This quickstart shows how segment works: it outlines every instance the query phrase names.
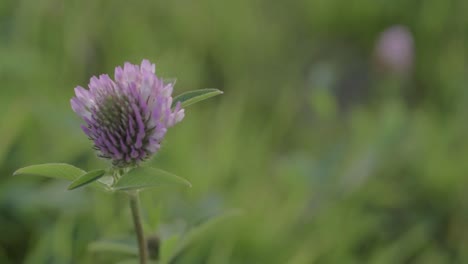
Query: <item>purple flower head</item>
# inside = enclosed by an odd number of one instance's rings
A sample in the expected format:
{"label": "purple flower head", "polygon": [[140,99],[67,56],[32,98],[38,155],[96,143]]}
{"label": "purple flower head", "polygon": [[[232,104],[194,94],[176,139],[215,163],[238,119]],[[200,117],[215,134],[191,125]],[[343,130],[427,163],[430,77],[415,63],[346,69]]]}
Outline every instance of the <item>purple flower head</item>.
{"label": "purple flower head", "polygon": [[184,116],[184,112],[179,103],[171,109],[172,99],[173,83],[165,83],[155,75],[155,65],[144,59],[140,66],[127,63],[122,67],[116,67],[113,81],[106,73],[98,77],[93,76],[90,80],[89,89],[85,89],[79,86],[75,88],[75,96],[71,100],[72,109],[85,121],[86,125],[81,126],[83,130],[90,139],[94,141],[94,148],[99,152],[99,156],[112,160],[113,165],[119,167],[125,167],[137,165],[150,157],[159,150],[161,142],[168,128],[181,121]]}

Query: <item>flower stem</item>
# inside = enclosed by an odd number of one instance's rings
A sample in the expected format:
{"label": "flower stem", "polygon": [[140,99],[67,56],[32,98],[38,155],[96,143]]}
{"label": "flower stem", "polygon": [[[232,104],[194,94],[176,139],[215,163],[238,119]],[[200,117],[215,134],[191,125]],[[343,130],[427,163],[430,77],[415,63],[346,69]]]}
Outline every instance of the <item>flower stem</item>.
{"label": "flower stem", "polygon": [[133,191],[135,192],[128,192],[130,201],[130,204],[135,230],[137,236],[139,251],[140,264],[147,264],[148,255],[147,250],[146,242],[143,230],[141,215],[140,208],[140,204],[138,191]]}

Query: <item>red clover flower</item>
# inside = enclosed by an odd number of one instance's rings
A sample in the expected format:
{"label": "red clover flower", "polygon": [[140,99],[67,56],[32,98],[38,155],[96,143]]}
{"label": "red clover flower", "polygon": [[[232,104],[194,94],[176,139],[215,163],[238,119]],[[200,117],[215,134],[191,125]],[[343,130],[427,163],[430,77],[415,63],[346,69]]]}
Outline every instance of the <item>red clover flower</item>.
{"label": "red clover flower", "polygon": [[112,160],[113,165],[117,167],[127,167],[134,166],[147,159],[157,152],[168,128],[173,126],[184,118],[184,111],[178,102],[175,107],[171,108],[172,100],[173,83],[165,83],[155,75],[155,64],[151,64],[148,60],[143,60],[140,66],[127,63],[122,67],[116,67],[113,81],[107,74],[91,77],[88,90],[79,86],[75,88],[75,96],[71,100],[72,109],[87,123],[81,127],[85,133],[94,143],[94,147],[98,152],[98,156]]}

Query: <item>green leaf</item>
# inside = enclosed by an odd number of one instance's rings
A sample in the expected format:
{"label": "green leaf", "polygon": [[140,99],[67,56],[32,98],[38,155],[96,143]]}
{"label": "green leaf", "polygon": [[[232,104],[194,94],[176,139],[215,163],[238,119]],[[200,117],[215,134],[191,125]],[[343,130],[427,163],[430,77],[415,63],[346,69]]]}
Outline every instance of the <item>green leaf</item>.
{"label": "green leaf", "polygon": [[193,104],[206,99],[213,97],[217,95],[223,94],[223,92],[217,89],[199,89],[201,90],[197,90],[189,91],[175,97],[174,99],[171,107],[174,108],[177,104],[179,102],[181,103],[181,107],[186,107]]}
{"label": "green leaf", "polygon": [[129,255],[138,256],[138,248],[135,242],[130,241],[126,240],[106,240],[102,241],[96,241],[89,244],[88,247],[89,250],[95,252],[108,252],[119,253]]}
{"label": "green leaf", "polygon": [[157,187],[164,185],[181,185],[191,187],[191,183],[185,179],[165,171],[159,169],[148,167],[137,167],[126,174],[120,178],[118,182],[113,186],[115,190],[125,191]]}
{"label": "green leaf", "polygon": [[68,164],[60,163],[52,163],[46,164],[34,165],[22,168],[17,170],[13,175],[31,175],[47,177],[55,178],[60,179],[64,179],[72,181],[82,175],[87,173],[83,170]]}
{"label": "green leaf", "polygon": [[105,173],[105,170],[99,169],[101,170],[97,170],[91,171],[80,176],[76,179],[68,186],[68,190],[72,190],[83,186],[93,182],[96,180],[97,180],[102,177]]}
{"label": "green leaf", "polygon": [[233,217],[241,215],[243,213],[239,210],[233,210],[221,214],[212,218],[201,224],[193,228],[187,232],[178,244],[178,245],[169,259],[167,263],[171,263],[183,250],[201,238],[216,226],[225,221]]}

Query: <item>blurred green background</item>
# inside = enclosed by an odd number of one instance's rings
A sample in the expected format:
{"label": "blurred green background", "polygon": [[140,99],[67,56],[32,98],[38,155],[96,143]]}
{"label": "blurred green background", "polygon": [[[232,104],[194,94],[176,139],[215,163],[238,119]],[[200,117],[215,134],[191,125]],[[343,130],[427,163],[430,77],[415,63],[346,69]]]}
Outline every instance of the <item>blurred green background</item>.
{"label": "blurred green background", "polygon": [[177,79],[175,94],[194,89],[215,87],[224,90],[225,94],[187,109],[185,120],[169,131],[162,149],[150,164],[188,178],[193,184],[192,190],[156,189],[143,193],[142,200],[148,233],[162,237],[234,208],[242,208],[243,214],[211,229],[187,249],[174,263],[305,263],[468,263],[468,92],[467,88],[468,52],[468,1],[444,1],[306,0],[280,1],[256,0],[218,1],[214,0],[134,1],[112,0],[1,0],[0,8],[0,263],[115,263],[119,256],[87,251],[88,243],[101,238],[132,235],[132,223],[125,197],[110,195],[86,188],[71,192],[66,190],[67,182],[39,178],[11,176],[17,168],[37,163],[66,162],[89,170],[109,165],[96,157],[87,138],[79,128],[81,122],[68,105],[76,85],[86,86],[91,76],[103,73],[113,74],[114,67],[126,61],[138,64],[144,57],[156,63],[158,76]]}

